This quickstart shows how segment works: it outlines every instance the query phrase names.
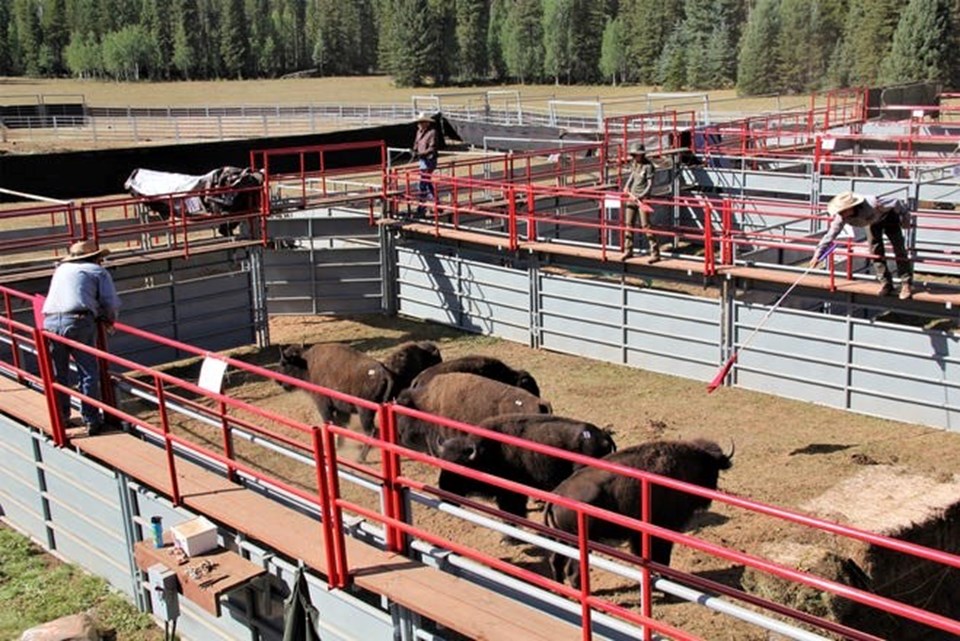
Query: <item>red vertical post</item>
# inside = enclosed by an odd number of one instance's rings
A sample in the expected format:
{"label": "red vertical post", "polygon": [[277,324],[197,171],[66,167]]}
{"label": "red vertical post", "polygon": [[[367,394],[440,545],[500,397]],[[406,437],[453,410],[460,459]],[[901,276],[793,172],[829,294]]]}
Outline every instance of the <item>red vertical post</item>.
{"label": "red vertical post", "polygon": [[315,473],[318,497],[318,505],[321,515],[321,531],[324,547],[324,555],[327,567],[328,586],[332,589],[338,586],[340,581],[338,574],[339,566],[336,559],[336,547],[333,540],[333,526],[325,470],[325,458],[323,452],[323,446],[321,438],[321,428],[317,426],[312,426],[311,436],[314,457]]}
{"label": "red vertical post", "polygon": [[721,263],[724,265],[732,265],[734,261],[733,253],[732,229],[733,231],[733,218],[732,203],[728,197],[722,201],[722,232]]}
{"label": "red vertical post", "polygon": [[44,297],[38,295],[33,297],[34,329],[33,333],[36,346],[38,363],[53,436],[54,443],[59,447],[63,447],[66,443],[65,426],[59,412],[57,401],[57,392],[54,388],[54,372],[47,340],[43,333],[43,318],[42,309]]}
{"label": "red vertical post", "polygon": [[517,250],[519,245],[517,235],[517,221],[516,188],[513,184],[509,184],[506,190],[508,202],[508,224],[509,246],[512,251]]}
{"label": "red vertical post", "polygon": [[302,149],[298,154],[299,160],[299,167],[301,191],[301,209],[306,209],[306,181],[305,158],[305,153]]}
{"label": "red vertical post", "polygon": [[[111,407],[116,407],[115,391],[111,379],[109,369],[110,362],[102,357],[96,356],[97,366],[100,388],[100,397],[103,403]],[[96,347],[103,352],[108,352],[107,332],[105,324],[98,321],[97,326]]]}
{"label": "red vertical post", "polygon": [[328,504],[330,513],[329,530],[333,545],[335,568],[337,578],[336,587],[345,588],[349,581],[349,571],[346,553],[345,537],[343,527],[342,511],[339,504],[340,495],[336,447],[334,436],[325,424],[321,433],[323,444],[323,450],[326,463],[325,467]]}
{"label": "red vertical post", "polygon": [[[385,448],[381,454],[381,469],[384,482],[384,509],[386,517],[399,520],[398,510],[401,503],[398,499],[398,489],[395,484],[397,459],[395,453]],[[380,416],[381,438],[391,444],[396,444],[395,415],[392,405],[384,404],[380,410]],[[402,534],[398,532],[395,527],[388,524],[385,527],[386,545],[388,550],[399,553],[402,549]]]}
{"label": "red vertical post", "polygon": [[592,637],[592,614],[589,602],[591,592],[589,554],[589,540],[588,517],[582,509],[577,509],[578,535],[580,586],[580,596],[582,627],[582,641],[590,641]]}
{"label": "red vertical post", "polygon": [[[537,240],[536,229],[536,201],[534,193],[533,185],[528,182],[526,187],[527,213],[527,242],[534,242]],[[529,173],[529,158],[528,160],[528,175]]]}
{"label": "red vertical post", "polygon": [[232,440],[232,428],[227,417],[226,403],[220,399],[218,406],[221,422],[224,451],[225,456],[229,462],[227,466],[227,478],[232,482],[236,481],[235,465],[233,465],[234,455],[234,450]]}
{"label": "red vertical post", "polygon": [[175,506],[179,506],[181,502],[179,487],[175,464],[175,459],[172,440],[170,436],[169,422],[167,410],[165,403],[165,394],[162,380],[156,376],[154,378],[154,386],[157,399],[159,416],[161,423],[161,428],[171,484],[171,498]]}
{"label": "red vertical post", "polygon": [[[648,620],[652,618],[651,589],[651,575],[649,565],[651,558],[651,544],[649,532],[645,529],[641,536],[641,551],[644,562],[642,569],[642,598],[641,609],[642,615]],[[646,525],[651,524],[652,505],[651,507],[652,494],[649,479],[644,475],[641,481],[641,500],[640,511],[641,521]],[[650,641],[652,637],[650,626],[644,625],[644,641]]]}
{"label": "red vertical post", "polygon": [[713,245],[712,212],[708,202],[704,212],[704,245],[705,249],[704,256],[704,274],[708,276],[716,275],[715,253]]}

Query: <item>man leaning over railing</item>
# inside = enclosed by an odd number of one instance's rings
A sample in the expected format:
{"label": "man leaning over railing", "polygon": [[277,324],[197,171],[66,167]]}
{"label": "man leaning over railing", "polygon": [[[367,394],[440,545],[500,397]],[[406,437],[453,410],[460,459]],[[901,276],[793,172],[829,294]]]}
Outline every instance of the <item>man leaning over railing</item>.
{"label": "man leaning over railing", "polygon": [[867,229],[868,242],[875,273],[882,283],[879,293],[880,297],[890,295],[893,290],[893,280],[885,258],[884,235],[890,240],[896,258],[897,274],[901,279],[900,300],[906,300],[912,296],[912,268],[906,247],[903,229],[909,227],[909,209],[903,200],[892,197],[867,196],[848,191],[838,194],[827,204],[827,211],[832,217],[829,228],[816,247],[810,266],[814,267],[819,263],[826,249],[838,236],[846,224]]}
{"label": "man leaning over railing", "polygon": [[[108,248],[98,248],[96,242],[89,240],[74,243],[53,273],[48,293],[43,305],[44,329],[70,340],[92,346],[96,343],[98,322],[105,323],[110,328],[116,320],[121,303],[110,274],[100,263],[109,252]],[[99,399],[99,374],[96,356],[86,351],[73,348],[61,341],[50,340],[50,349],[56,382],[69,388],[69,361],[71,354],[78,367],[80,392],[87,397]],[[98,408],[86,402],[81,402],[82,421],[91,436],[103,428],[103,419]],[[62,425],[67,426],[70,413],[70,396],[58,391],[56,401]]]}

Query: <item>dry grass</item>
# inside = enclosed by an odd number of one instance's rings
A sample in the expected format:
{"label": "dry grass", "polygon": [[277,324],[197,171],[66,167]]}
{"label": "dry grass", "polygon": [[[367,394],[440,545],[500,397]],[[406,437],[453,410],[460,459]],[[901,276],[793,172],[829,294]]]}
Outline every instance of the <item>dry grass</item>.
{"label": "dry grass", "polygon": [[[647,109],[647,95],[657,92],[659,88],[648,86],[611,86],[499,85],[465,88],[396,88],[388,76],[359,77],[151,83],[122,83],[92,80],[13,78],[0,78],[0,102],[11,104],[31,104],[43,93],[48,101],[81,97],[89,107],[235,106],[244,105],[369,104],[411,104],[414,96],[439,96],[442,104],[460,105],[479,102],[486,91],[518,91],[525,106],[545,108],[548,100],[619,101],[611,107],[614,112],[636,113]],[[734,90],[708,91],[711,110],[730,111],[750,111],[798,108],[809,105],[809,96],[786,96],[779,98],[739,98]],[[700,109],[704,105],[702,96],[659,98],[652,101],[654,108]],[[491,104],[505,105],[509,99],[501,95],[490,97]],[[420,103],[425,109],[430,103]]]}

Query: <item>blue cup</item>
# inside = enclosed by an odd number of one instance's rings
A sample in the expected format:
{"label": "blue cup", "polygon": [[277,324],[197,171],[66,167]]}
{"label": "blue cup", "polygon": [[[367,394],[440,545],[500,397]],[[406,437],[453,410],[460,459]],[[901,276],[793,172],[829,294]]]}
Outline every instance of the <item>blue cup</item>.
{"label": "blue cup", "polygon": [[151,524],[154,546],[154,547],[158,549],[164,546],[163,538],[162,517],[158,516],[153,516],[151,519]]}

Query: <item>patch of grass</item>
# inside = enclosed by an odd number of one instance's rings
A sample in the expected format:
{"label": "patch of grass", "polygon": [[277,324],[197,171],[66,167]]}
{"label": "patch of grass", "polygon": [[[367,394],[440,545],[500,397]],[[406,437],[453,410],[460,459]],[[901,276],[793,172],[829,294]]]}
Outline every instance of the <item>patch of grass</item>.
{"label": "patch of grass", "polygon": [[116,641],[155,641],[162,638],[162,633],[149,616],[140,612],[122,596],[112,591],[104,579],[87,574],[76,565],[61,562],[34,545],[28,538],[9,528],[0,526],[0,604],[0,639],[16,639],[26,629],[57,618],[86,611],[90,612],[102,630],[116,630]]}

